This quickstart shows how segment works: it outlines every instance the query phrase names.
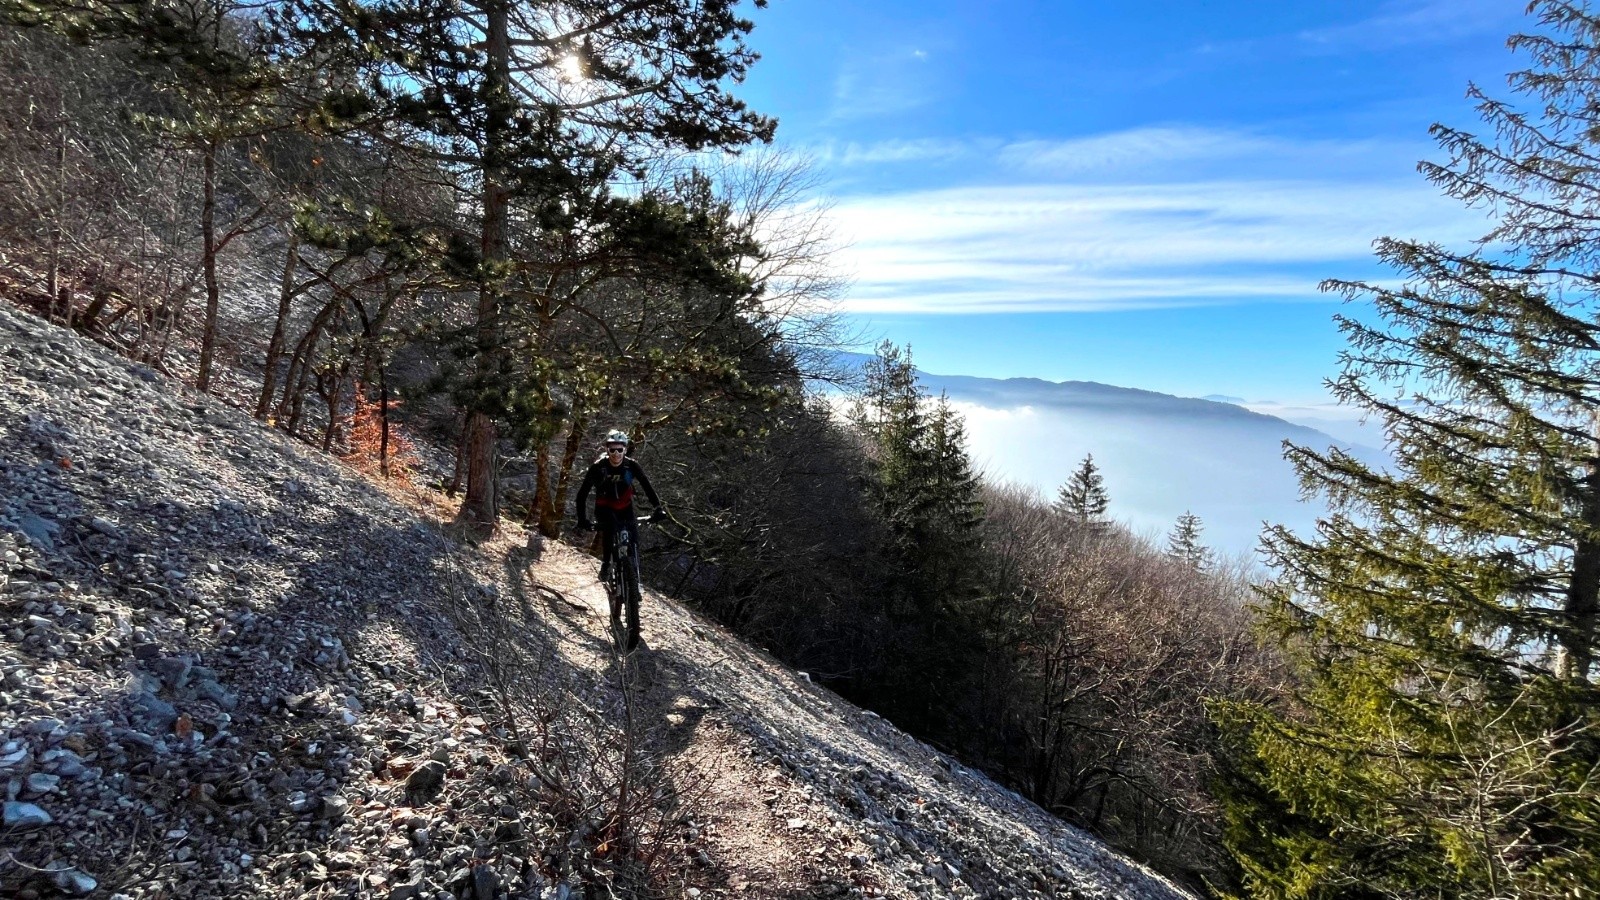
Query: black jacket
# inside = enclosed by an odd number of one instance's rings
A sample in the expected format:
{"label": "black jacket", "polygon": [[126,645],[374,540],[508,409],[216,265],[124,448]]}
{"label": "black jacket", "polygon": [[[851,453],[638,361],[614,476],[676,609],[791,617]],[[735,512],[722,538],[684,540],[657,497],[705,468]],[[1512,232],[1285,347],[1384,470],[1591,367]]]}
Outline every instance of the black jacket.
{"label": "black jacket", "polygon": [[595,493],[595,504],[597,509],[626,510],[632,505],[636,485],[643,490],[654,508],[660,508],[661,504],[641,465],[631,457],[626,457],[621,464],[614,466],[604,457],[589,467],[580,487],[576,501],[579,514],[583,515],[587,498],[592,489]]}

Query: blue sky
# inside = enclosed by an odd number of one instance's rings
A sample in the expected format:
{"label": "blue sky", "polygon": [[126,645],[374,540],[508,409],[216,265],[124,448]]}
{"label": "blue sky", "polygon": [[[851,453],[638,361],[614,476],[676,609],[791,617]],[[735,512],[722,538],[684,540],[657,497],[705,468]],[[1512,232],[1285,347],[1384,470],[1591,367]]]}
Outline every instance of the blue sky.
{"label": "blue sky", "polygon": [[1529,25],[1518,0],[1354,0],[1336,3],[1148,2],[1138,4],[991,0],[775,0],[767,10],[748,10],[758,26],[750,41],[764,56],[738,94],[780,121],[779,142],[814,158],[832,202],[839,268],[853,280],[844,307],[872,335],[912,344],[919,367],[939,373],[1088,380],[1190,396],[1218,394],[1295,405],[1318,404],[1342,343],[1330,319],[1341,303],[1314,290],[1323,277],[1384,277],[1369,257],[1371,240],[1385,234],[1459,243],[1483,232],[1482,219],[1439,196],[1414,170],[1417,159],[1440,157],[1426,130],[1436,120],[1470,127],[1477,121],[1463,94],[1472,80],[1503,96],[1504,74],[1516,65],[1505,37]]}

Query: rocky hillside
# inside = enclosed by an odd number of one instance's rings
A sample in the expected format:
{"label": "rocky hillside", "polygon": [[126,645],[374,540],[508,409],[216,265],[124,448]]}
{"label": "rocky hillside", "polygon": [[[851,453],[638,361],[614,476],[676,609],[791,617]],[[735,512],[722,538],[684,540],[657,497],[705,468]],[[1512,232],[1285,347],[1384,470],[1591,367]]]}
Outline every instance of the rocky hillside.
{"label": "rocky hillside", "polygon": [[1185,893],[1058,820],[665,599],[646,595],[644,649],[625,659],[612,653],[592,559],[564,545],[535,546],[513,525],[497,541],[469,547],[451,538],[437,497],[380,489],[335,461],[49,324],[0,305],[0,730],[0,778],[7,786],[0,842],[0,894],[8,896],[463,898],[666,897],[1181,897]]}

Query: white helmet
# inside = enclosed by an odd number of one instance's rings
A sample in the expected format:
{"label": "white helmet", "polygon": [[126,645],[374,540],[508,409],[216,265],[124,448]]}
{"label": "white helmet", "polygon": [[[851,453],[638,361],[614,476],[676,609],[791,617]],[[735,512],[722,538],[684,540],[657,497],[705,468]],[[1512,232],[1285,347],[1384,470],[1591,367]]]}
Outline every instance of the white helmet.
{"label": "white helmet", "polygon": [[629,444],[629,439],[626,433],[620,430],[613,429],[607,433],[604,439],[604,443],[609,444],[616,443]]}

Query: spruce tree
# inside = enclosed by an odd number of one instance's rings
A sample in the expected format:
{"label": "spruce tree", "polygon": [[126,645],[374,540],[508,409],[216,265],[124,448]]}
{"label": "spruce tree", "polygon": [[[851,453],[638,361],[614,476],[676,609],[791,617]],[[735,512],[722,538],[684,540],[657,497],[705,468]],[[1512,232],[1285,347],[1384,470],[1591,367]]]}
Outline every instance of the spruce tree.
{"label": "spruce tree", "polygon": [[1371,303],[1377,315],[1339,318],[1350,345],[1334,388],[1341,399],[1382,417],[1389,439],[1393,466],[1375,469],[1340,451],[1289,450],[1305,484],[1326,496],[1332,511],[1309,536],[1271,528],[1264,542],[1279,579],[1264,590],[1263,621],[1294,662],[1298,688],[1290,706],[1238,705],[1217,710],[1233,748],[1225,838],[1253,895],[1275,897],[1574,897],[1591,895],[1600,878],[1600,708],[1593,670],[1600,546],[1600,306],[1596,296],[1600,138],[1593,125],[1600,73],[1600,21],[1581,4],[1535,3],[1543,30],[1511,40],[1533,63],[1510,79],[1528,110],[1498,101],[1473,88],[1489,137],[1443,126],[1432,129],[1450,160],[1421,170],[1448,195],[1492,212],[1495,225],[1484,241],[1462,252],[1422,241],[1382,239],[1377,254],[1403,277],[1394,283],[1329,282],[1328,289]]}
{"label": "spruce tree", "polygon": [[1103,524],[1103,518],[1109,506],[1109,496],[1102,477],[1090,454],[1085,457],[1068,481],[1060,487],[1055,505],[1057,511],[1075,523],[1093,526]]}
{"label": "spruce tree", "polygon": [[1201,518],[1187,511],[1178,517],[1172,530],[1168,537],[1168,555],[1193,566],[1197,569],[1204,569],[1210,551],[1199,541],[1202,528]]}
{"label": "spruce tree", "polygon": [[925,395],[918,383],[910,349],[903,350],[886,341],[880,345],[875,356],[863,367],[863,387],[852,403],[851,421],[867,443],[875,477],[871,489],[876,510],[901,551],[915,547],[920,523],[930,520],[934,513],[934,494],[929,488],[929,422],[924,407]]}
{"label": "spruce tree", "polygon": [[889,634],[879,701],[902,725],[923,734],[944,735],[957,700],[985,646],[977,609],[981,585],[982,550],[980,485],[969,464],[962,421],[945,397],[930,402],[917,380],[910,352],[885,342],[864,369],[864,388],[853,405],[851,420],[867,443],[873,478],[867,489],[873,513],[884,523],[889,545],[882,550],[888,567],[884,602]]}
{"label": "spruce tree", "polygon": [[933,499],[928,533],[932,543],[924,550],[934,571],[932,588],[949,604],[962,604],[977,592],[980,578],[981,528],[983,520],[980,479],[972,471],[966,448],[964,423],[960,414],[951,407],[947,395],[942,394],[934,404],[929,417],[928,480]]}

